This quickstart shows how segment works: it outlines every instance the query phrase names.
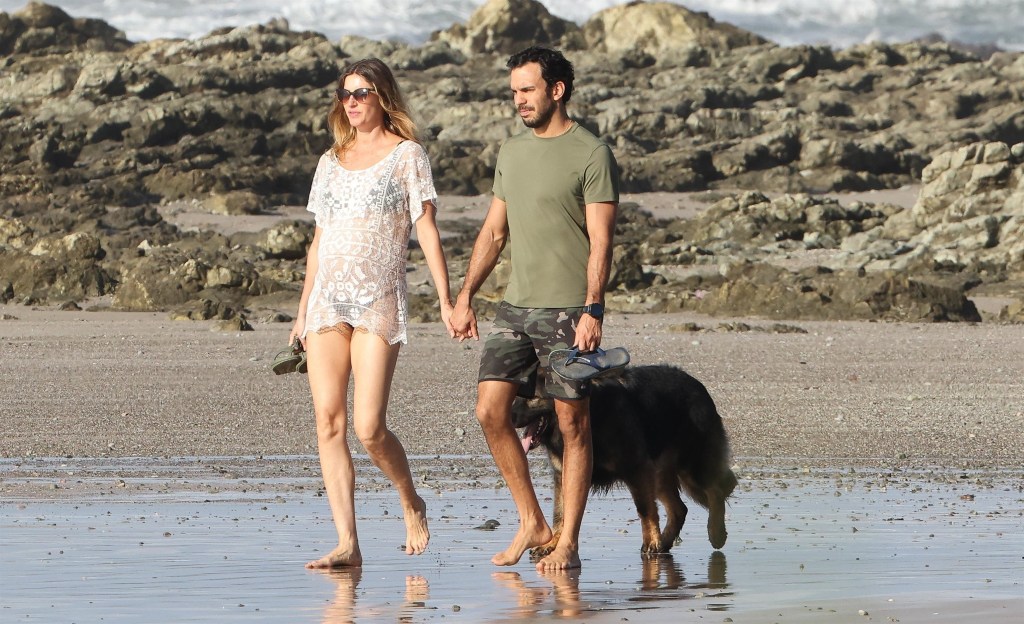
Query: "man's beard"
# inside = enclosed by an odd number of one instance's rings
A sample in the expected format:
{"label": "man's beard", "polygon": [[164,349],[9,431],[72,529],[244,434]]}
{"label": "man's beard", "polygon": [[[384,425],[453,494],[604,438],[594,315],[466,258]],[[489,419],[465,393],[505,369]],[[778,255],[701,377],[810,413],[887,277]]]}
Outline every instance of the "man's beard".
{"label": "man's beard", "polygon": [[556,105],[552,102],[548,107],[536,110],[537,116],[531,119],[525,117],[521,117],[525,126],[531,129],[546,125],[552,118],[556,109]]}

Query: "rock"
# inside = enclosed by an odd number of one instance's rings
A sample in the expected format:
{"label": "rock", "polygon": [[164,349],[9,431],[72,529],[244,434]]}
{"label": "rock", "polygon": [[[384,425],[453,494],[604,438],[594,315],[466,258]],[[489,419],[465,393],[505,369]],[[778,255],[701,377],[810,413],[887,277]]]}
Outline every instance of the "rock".
{"label": "rock", "polygon": [[206,298],[201,298],[189,302],[175,309],[170,315],[171,320],[230,320],[239,317],[238,312],[226,303]]}
{"label": "rock", "polygon": [[621,55],[640,52],[649,55],[654,59],[689,46],[695,46],[716,50],[727,50],[740,47],[768,43],[763,38],[728,24],[720,24],[705,13],[695,13],[675,3],[637,1],[610,7],[597,13],[584,24],[582,31],[588,50]]}
{"label": "rock", "polygon": [[10,15],[0,31],[0,54],[31,53],[42,50],[48,50],[65,53],[78,49],[97,50],[124,50],[130,46],[123,33],[100,20],[83,18],[74,19],[58,7],[34,1],[28,3],[23,9]]}
{"label": "rock", "polygon": [[[716,199],[690,219],[662,222],[623,204],[617,229],[610,304],[627,311],[690,310],[804,318],[975,319],[960,297],[975,287],[1014,299],[1024,276],[1024,93],[1024,53],[999,52],[985,60],[940,41],[858,45],[836,51],[817,46],[778,46],[675,4],[634,2],[602,10],[579,28],[530,0],[493,0],[421,46],[348,37],[335,44],[316,33],[291,31],[285,22],[218,30],[196,39],[129,42],[114,28],[36,2],[13,14],[0,13],[0,52],[4,83],[0,128],[0,299],[53,305],[111,292],[116,309],[170,310],[208,299],[240,311],[250,303],[293,311],[313,230],[311,223],[282,221],[264,230],[222,236],[202,227],[181,231],[159,215],[179,199],[223,215],[274,215],[278,206],[305,204],[317,159],[332,142],[325,118],[340,69],[352,58],[375,55],[392,65],[415,114],[442,194],[488,194],[499,144],[522,127],[511,107],[504,57],[531,43],[552,43],[566,50],[578,73],[570,114],[612,146],[620,166],[622,192],[705,191]],[[816,194],[899,187],[921,183],[920,197],[911,209],[879,203],[844,203]],[[452,281],[464,273],[478,222],[445,223]],[[425,280],[410,292],[411,319],[436,320],[436,298]],[[485,316],[501,296],[509,267],[503,258],[481,291],[479,313]]]}
{"label": "rock", "polygon": [[203,203],[204,207],[212,213],[216,214],[229,215],[261,214],[270,208],[270,203],[266,197],[251,191],[230,191],[226,193],[212,193]]}
{"label": "rock", "polygon": [[[37,302],[52,298],[57,300],[80,299],[108,294],[117,283],[95,258],[77,258],[72,254],[65,254],[63,250],[56,254],[35,256],[24,252],[0,248],[0,285],[5,285],[6,300],[9,301],[15,297],[26,297],[28,301]],[[59,248],[60,242],[50,243]]]}
{"label": "rock", "polygon": [[581,49],[583,40],[579,27],[572,22],[551,15],[541,3],[534,0],[489,0],[473,13],[465,25],[457,24],[448,29],[432,33],[431,40],[445,43],[467,55],[486,53],[495,53],[507,56],[531,45],[546,45],[568,49]]}
{"label": "rock", "polygon": [[962,290],[894,274],[862,274],[847,272],[835,273],[814,268],[788,277],[784,270],[764,265],[749,265],[730,270],[722,287],[685,307],[716,314],[763,316],[778,319],[877,319],[895,321],[980,321],[981,317],[974,305],[967,299]]}
{"label": "rock", "polygon": [[253,328],[243,316],[237,316],[229,319],[217,321],[212,329],[214,331],[228,332],[239,331],[253,331]]}
{"label": "rock", "polygon": [[160,248],[147,255],[125,264],[121,271],[120,284],[113,298],[112,307],[121,310],[131,310],[147,311],[164,309],[185,303],[202,290],[206,282],[206,274],[209,268],[205,262],[190,259],[179,251],[166,248]]}
{"label": "rock", "polygon": [[1019,301],[1003,307],[1000,311],[997,318],[1000,322],[1020,323],[1024,323],[1024,302]]}

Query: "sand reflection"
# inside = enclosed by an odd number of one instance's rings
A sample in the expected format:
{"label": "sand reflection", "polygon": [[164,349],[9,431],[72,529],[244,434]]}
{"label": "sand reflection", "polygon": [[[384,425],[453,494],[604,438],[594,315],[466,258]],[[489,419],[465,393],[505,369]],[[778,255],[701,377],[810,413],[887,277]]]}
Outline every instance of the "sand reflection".
{"label": "sand reflection", "polygon": [[498,585],[513,593],[516,597],[517,607],[514,612],[518,617],[531,617],[548,610],[557,617],[578,617],[582,611],[580,600],[579,579],[580,570],[539,572],[538,576],[545,580],[547,584],[532,585],[525,582],[518,572],[493,572],[492,577]]}
{"label": "sand reflection", "polygon": [[[356,621],[357,617],[385,617],[385,611],[378,605],[364,606],[361,610],[357,606],[358,587],[362,574],[361,568],[337,568],[323,573],[336,584],[334,600],[324,609],[322,624],[350,624]],[[396,617],[398,622],[413,621],[416,611],[425,607],[430,597],[429,583],[426,578],[418,575],[408,575],[406,579],[405,595]]]}
{"label": "sand reflection", "polygon": [[401,609],[400,621],[410,621],[415,610],[424,608],[430,596],[429,588],[429,584],[426,578],[416,575],[411,575],[406,577],[406,586],[405,601]]}
{"label": "sand reflection", "polygon": [[[643,590],[675,590],[687,587],[686,580],[681,567],[675,560],[671,554],[662,554],[655,556],[643,558],[642,573],[640,585]],[[707,582],[695,584],[689,587],[696,589],[713,589],[720,590],[725,589],[729,586],[726,579],[727,563],[725,554],[720,551],[714,551],[709,557],[707,567]]]}
{"label": "sand reflection", "polygon": [[[526,581],[518,572],[506,571],[492,573],[492,580],[507,594],[511,594],[514,606],[510,614],[513,618],[526,620],[542,616],[561,618],[581,617],[590,612],[621,608],[632,603],[656,604],[669,601],[693,598],[706,593],[715,596],[725,596],[724,589],[728,587],[726,579],[726,559],[724,553],[716,552],[709,557],[707,567],[707,579],[689,585],[679,563],[669,554],[641,558],[640,576],[634,589],[625,591],[593,580],[581,597],[580,581],[581,571],[537,572],[538,580]],[[594,588],[599,584],[601,589]]]}
{"label": "sand reflection", "polygon": [[322,620],[323,624],[347,624],[353,622],[355,618],[356,598],[358,585],[361,579],[362,571],[360,567],[352,568],[336,568],[323,573],[336,584],[334,601],[325,608]]}
{"label": "sand reflection", "polygon": [[641,589],[650,591],[659,590],[676,590],[685,585],[685,579],[681,567],[670,554],[662,554],[655,556],[643,557],[642,572],[640,583]]}

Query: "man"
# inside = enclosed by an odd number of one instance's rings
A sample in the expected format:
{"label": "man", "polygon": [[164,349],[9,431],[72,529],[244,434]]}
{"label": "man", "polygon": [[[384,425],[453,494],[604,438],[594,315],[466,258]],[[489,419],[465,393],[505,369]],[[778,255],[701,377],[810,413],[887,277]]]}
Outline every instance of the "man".
{"label": "man", "polygon": [[591,479],[593,460],[587,382],[571,382],[551,373],[547,357],[552,350],[576,346],[582,351],[593,351],[602,343],[603,295],[610,271],[614,226],[618,201],[617,167],[609,146],[569,118],[565,109],[573,91],[574,67],[560,52],[533,46],[509,57],[510,83],[516,110],[529,130],[506,140],[499,151],[493,185],[493,198],[474,248],[452,319],[458,339],[479,339],[472,298],[494,267],[507,241],[511,240],[511,277],[483,350],[478,379],[477,416],[493,456],[509,488],[520,515],[520,526],[509,547],[491,559],[497,565],[515,565],[527,549],[549,543],[554,536],[541,510],[530,477],[526,455],[511,423],[511,406],[515,396],[552,396],[565,446],[563,458],[563,528],[552,551],[537,564],[538,571],[580,568],[579,534]]}

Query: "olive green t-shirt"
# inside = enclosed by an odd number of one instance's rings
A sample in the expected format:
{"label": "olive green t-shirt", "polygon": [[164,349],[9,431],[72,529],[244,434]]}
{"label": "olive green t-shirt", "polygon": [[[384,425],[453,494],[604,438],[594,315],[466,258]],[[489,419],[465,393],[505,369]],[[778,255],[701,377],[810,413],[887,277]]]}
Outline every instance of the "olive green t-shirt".
{"label": "olive green t-shirt", "polygon": [[581,306],[586,303],[587,273],[590,246],[586,225],[585,205],[589,203],[618,201],[618,167],[609,147],[589,131],[574,122],[565,134],[551,138],[539,138],[530,130],[505,140],[499,151],[493,186],[493,194],[506,203],[511,251],[511,277],[503,299],[510,304],[519,307],[556,308]]}

